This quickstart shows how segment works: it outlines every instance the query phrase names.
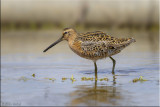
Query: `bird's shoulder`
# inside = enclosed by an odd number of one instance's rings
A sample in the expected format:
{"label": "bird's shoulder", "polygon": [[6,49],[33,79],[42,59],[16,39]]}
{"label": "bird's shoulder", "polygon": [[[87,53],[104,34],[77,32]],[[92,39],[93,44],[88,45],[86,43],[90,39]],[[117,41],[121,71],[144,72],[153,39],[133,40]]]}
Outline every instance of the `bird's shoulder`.
{"label": "bird's shoulder", "polygon": [[116,39],[116,38],[106,34],[107,33],[105,33],[101,31],[96,31],[94,32],[80,33],[79,34],[77,39],[78,39],[85,42],[86,41],[90,41],[97,42],[100,41],[98,42],[103,41],[111,41]]}

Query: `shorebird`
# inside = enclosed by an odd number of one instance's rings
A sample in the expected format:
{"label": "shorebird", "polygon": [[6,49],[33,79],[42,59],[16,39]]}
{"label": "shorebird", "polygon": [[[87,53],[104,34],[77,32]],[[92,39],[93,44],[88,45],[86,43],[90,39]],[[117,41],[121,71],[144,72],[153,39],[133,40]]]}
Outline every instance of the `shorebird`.
{"label": "shorebird", "polygon": [[129,45],[133,42],[135,42],[135,39],[131,38],[117,38],[110,36],[103,32],[99,31],[83,33],[77,33],[75,29],[69,28],[65,28],[63,31],[62,36],[56,41],[43,51],[44,52],[51,48],[60,42],[64,40],[67,40],[70,48],[71,48],[71,50],[81,57],[91,60],[94,62],[95,70],[95,80],[97,80],[97,66],[96,62],[97,60],[109,57],[112,60],[113,64],[112,70],[112,74],[114,74],[114,72],[116,61],[111,57],[114,55],[120,53],[122,49]]}

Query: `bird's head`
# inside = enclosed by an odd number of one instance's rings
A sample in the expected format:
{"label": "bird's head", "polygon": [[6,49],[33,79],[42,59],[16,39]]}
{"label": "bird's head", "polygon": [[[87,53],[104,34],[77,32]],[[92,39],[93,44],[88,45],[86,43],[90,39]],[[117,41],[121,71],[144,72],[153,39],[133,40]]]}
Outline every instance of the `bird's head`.
{"label": "bird's head", "polygon": [[68,42],[68,39],[74,37],[72,36],[76,35],[76,31],[74,29],[70,28],[65,28],[63,32],[63,40],[67,40]]}
{"label": "bird's head", "polygon": [[61,37],[56,41],[53,43],[47,48],[42,52],[46,52],[46,51],[54,46],[60,42],[64,40],[67,40],[68,42],[68,40],[73,38],[73,36],[74,38],[76,34],[77,34],[75,30],[71,28],[65,28],[63,32]]}

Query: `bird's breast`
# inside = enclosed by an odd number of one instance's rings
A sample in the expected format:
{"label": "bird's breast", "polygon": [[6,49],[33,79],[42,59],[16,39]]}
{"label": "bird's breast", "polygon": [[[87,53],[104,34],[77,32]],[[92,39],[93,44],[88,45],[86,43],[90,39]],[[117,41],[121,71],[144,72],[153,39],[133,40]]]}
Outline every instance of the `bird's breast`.
{"label": "bird's breast", "polygon": [[83,52],[81,46],[81,41],[69,41],[69,46],[73,52],[74,52],[80,56],[81,56],[81,55]]}

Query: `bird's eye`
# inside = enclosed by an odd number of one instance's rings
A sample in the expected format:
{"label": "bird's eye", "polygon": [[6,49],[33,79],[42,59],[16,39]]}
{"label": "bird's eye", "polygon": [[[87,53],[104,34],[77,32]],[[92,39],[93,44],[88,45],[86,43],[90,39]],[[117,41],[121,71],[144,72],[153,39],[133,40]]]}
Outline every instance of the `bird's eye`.
{"label": "bird's eye", "polygon": [[68,33],[69,32],[64,32],[64,35]]}

